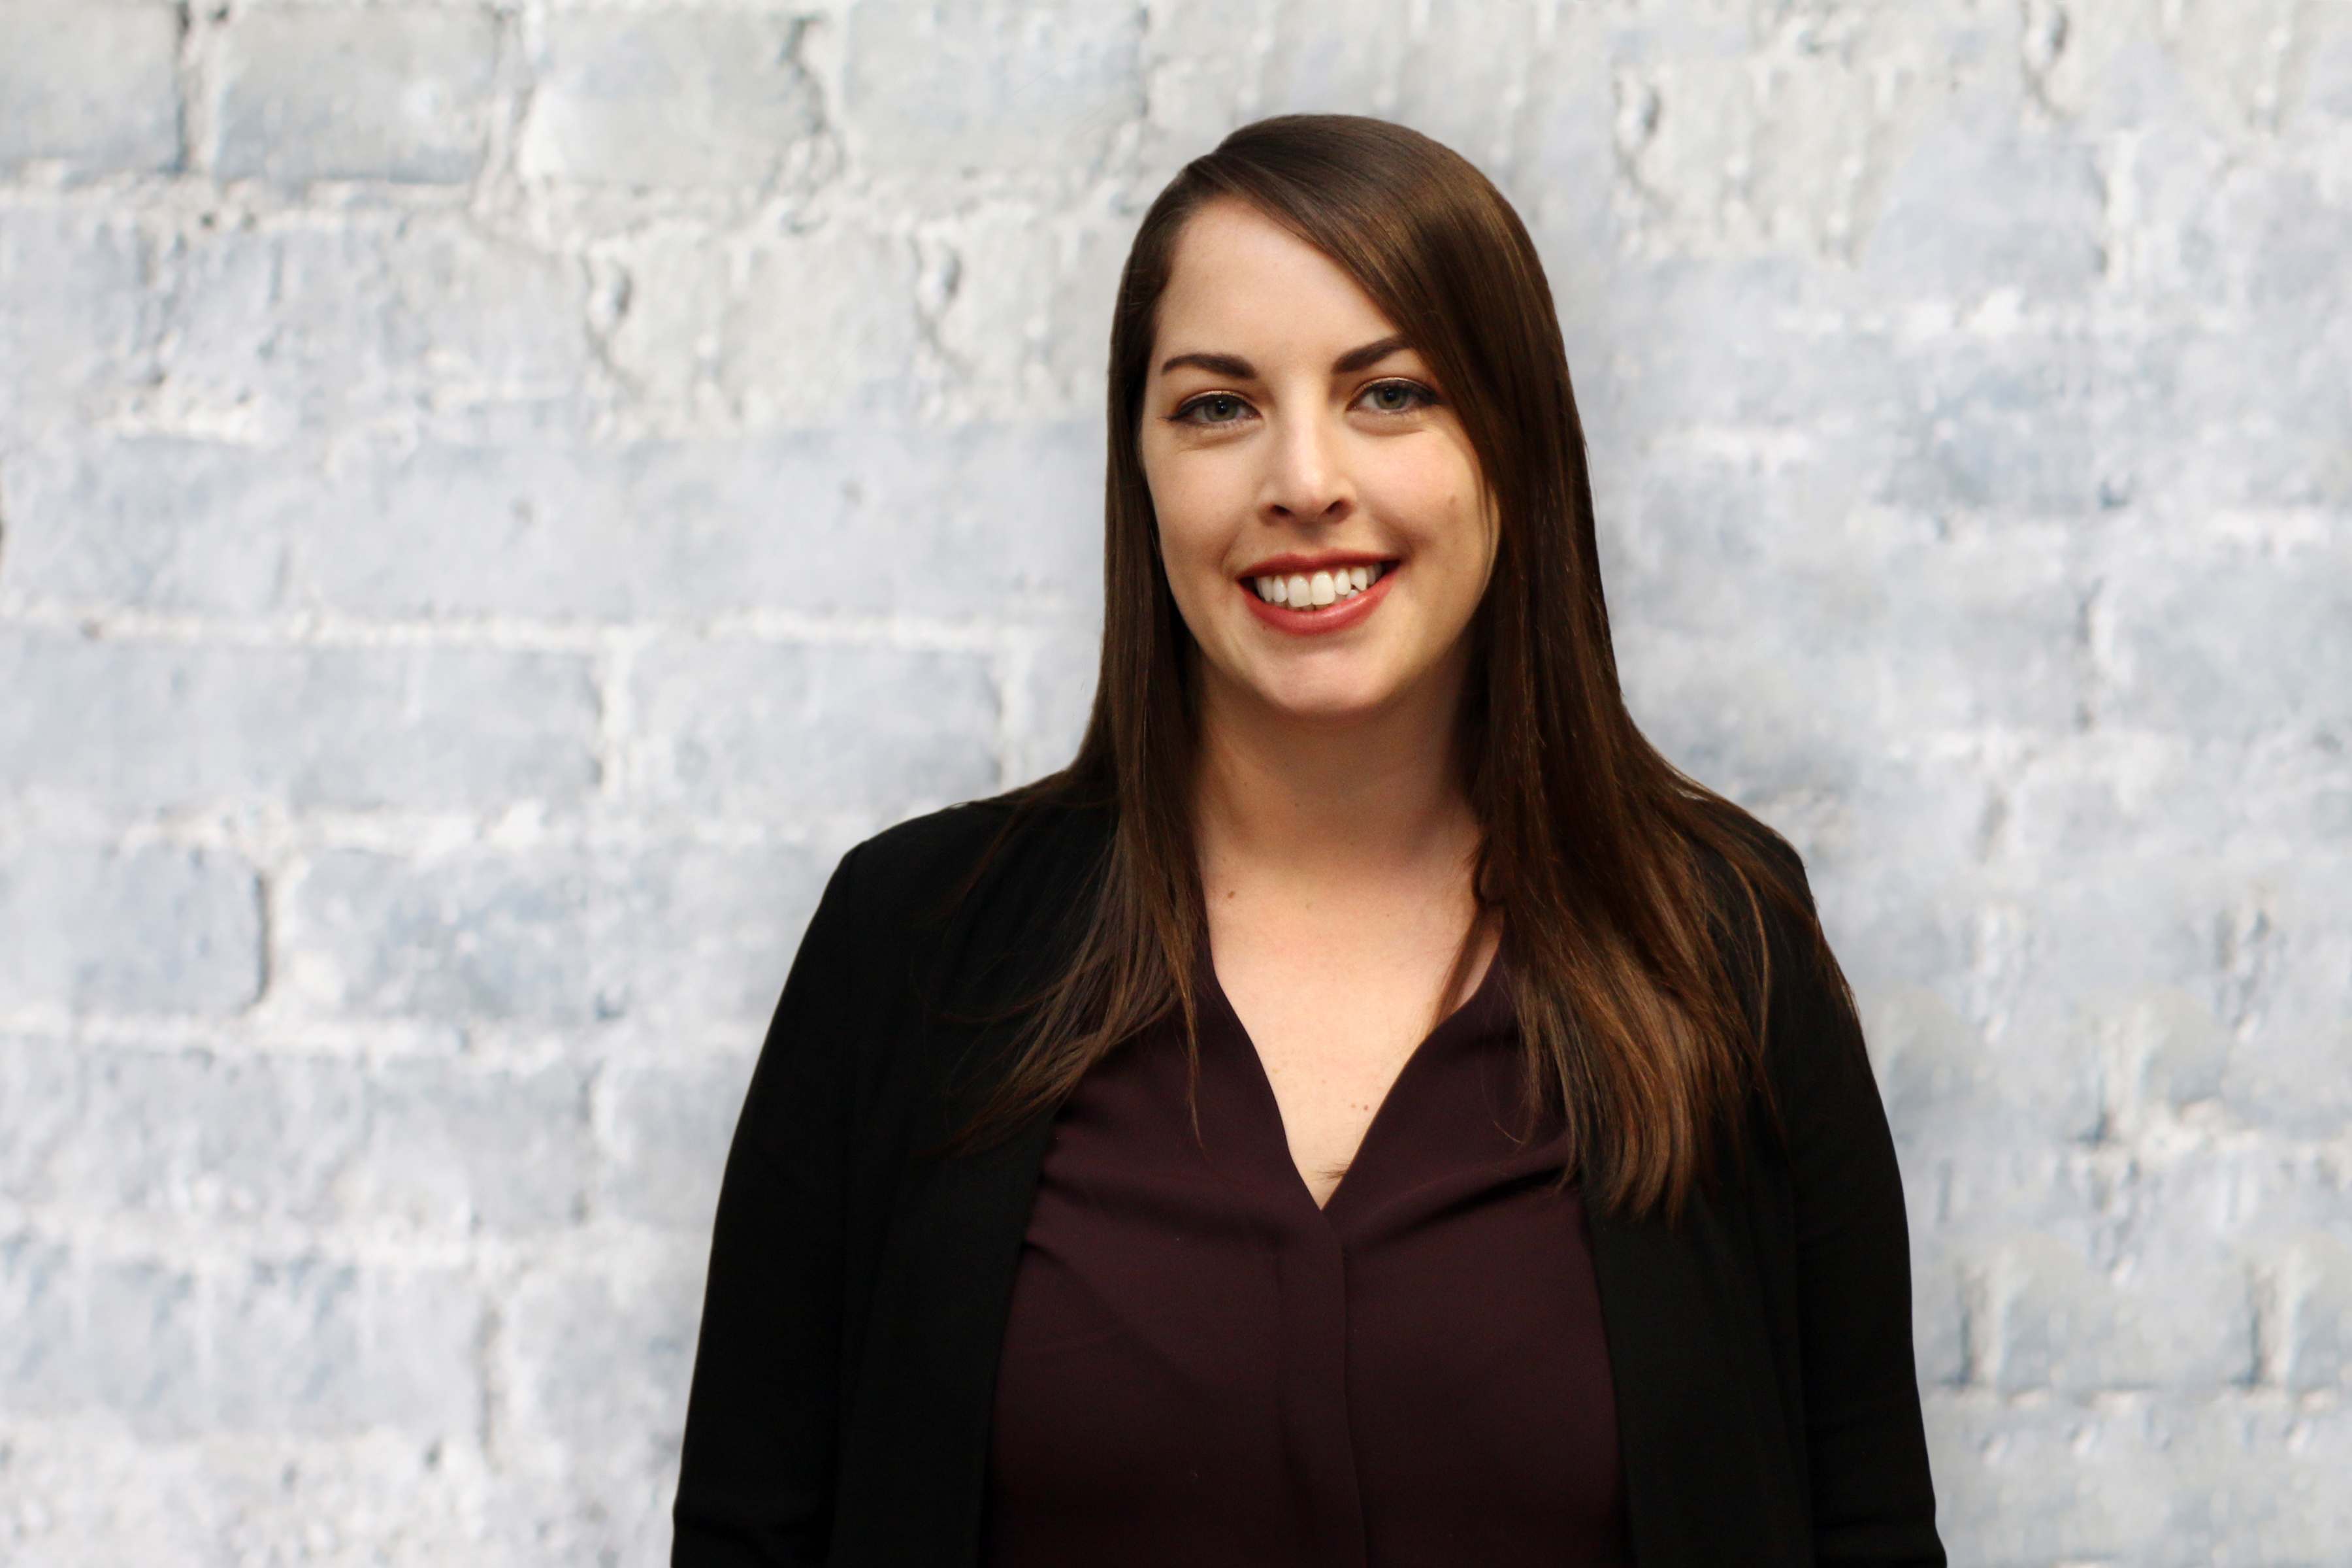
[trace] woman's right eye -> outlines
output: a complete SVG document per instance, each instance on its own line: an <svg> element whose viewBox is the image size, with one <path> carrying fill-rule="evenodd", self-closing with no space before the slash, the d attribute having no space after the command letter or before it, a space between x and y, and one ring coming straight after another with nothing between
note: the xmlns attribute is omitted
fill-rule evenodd
<svg viewBox="0 0 2352 1568"><path fill-rule="evenodd" d="M1238 396L1223 394L1212 394L1192 400L1182 406L1175 416L1179 421L1205 425L1219 425L1235 422L1248 411L1246 404Z"/></svg>

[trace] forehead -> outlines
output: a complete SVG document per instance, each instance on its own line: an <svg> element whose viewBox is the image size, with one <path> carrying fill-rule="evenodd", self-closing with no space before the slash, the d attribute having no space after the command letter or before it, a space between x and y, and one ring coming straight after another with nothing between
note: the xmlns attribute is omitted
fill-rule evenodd
<svg viewBox="0 0 2352 1568"><path fill-rule="evenodd" d="M1166 354L1193 352L1229 353L1272 360L1286 349L1307 353L1339 353L1395 332L1396 328L1337 262L1245 203L1219 199L1196 213L1178 237L1168 285L1160 302L1154 365Z"/></svg>

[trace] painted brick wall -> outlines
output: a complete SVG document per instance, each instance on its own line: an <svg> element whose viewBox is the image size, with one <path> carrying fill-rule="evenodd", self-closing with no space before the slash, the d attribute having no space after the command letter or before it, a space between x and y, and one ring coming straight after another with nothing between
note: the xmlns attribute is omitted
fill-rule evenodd
<svg viewBox="0 0 2352 1568"><path fill-rule="evenodd" d="M1036 775L1067 754L1092 680L1100 351L1114 271L1139 208L1175 166L1244 119L1296 107L1380 112L1428 129L1493 172L1545 247L1591 426L1623 661L1638 713L1675 755L1792 835L1863 1000L1911 1185L1921 1372L1954 1557L1963 1563L2352 1563L2352 7L2344 0L1889 0L1884 4L1318 0L316 3L0 0L0 1555L14 1564L660 1563L711 1200L750 1056L815 890L842 848L892 819Z"/></svg>

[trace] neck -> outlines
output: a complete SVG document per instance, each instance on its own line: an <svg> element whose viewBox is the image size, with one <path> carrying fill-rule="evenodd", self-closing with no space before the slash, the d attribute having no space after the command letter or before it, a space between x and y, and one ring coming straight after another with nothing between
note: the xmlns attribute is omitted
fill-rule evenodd
<svg viewBox="0 0 2352 1568"><path fill-rule="evenodd" d="M1462 780L1456 723L1465 672L1455 664L1379 710L1340 720L1304 720L1271 707L1203 667L1195 808L1205 869L1234 858L1279 878L1360 883L1426 870L1434 863L1458 864L1465 872L1479 838L1475 818Z"/></svg>

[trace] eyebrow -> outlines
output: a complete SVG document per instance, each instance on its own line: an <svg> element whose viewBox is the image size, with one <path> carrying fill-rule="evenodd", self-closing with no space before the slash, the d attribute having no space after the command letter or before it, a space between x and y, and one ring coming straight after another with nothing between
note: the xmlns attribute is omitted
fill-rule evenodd
<svg viewBox="0 0 2352 1568"><path fill-rule="evenodd" d="M1346 374L1367 369L1408 346L1402 335L1393 335L1350 351L1334 363L1334 374Z"/></svg>
<svg viewBox="0 0 2352 1568"><path fill-rule="evenodd" d="M1238 380L1256 379L1255 366L1241 356L1213 353L1188 353L1172 356L1160 365L1162 374L1185 366L1200 368L1213 374ZM1408 346L1402 335L1395 335L1352 349L1333 363L1334 374L1346 374L1364 370Z"/></svg>

